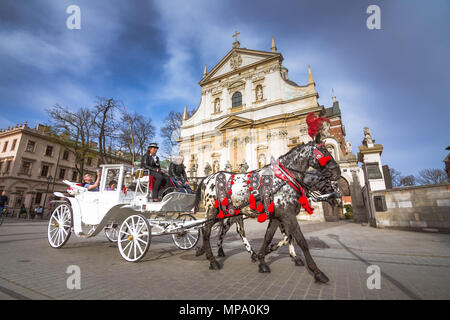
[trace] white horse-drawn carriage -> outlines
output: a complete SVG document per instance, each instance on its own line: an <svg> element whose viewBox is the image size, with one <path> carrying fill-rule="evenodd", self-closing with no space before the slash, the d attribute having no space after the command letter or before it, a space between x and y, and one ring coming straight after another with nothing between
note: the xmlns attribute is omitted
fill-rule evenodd
<svg viewBox="0 0 450 320"><path fill-rule="evenodd" d="M133 170L131 166L123 164L107 164L102 166L99 191L90 191L76 183L65 180L70 197L58 192L53 193L62 200L54 201L57 205L50 218L48 226L48 240L51 247L60 248L67 242L72 232L77 236L86 238L95 236L104 230L107 238L112 242L117 242L120 254L127 261L136 262L142 259L149 249L152 236L171 235L175 245L182 250L189 250L196 245L200 237L200 231L205 219L196 219L193 214L195 195L177 192L167 188L168 192L164 193L160 202L149 202L148 197L151 187L151 177L148 171L143 169Z"/></svg>

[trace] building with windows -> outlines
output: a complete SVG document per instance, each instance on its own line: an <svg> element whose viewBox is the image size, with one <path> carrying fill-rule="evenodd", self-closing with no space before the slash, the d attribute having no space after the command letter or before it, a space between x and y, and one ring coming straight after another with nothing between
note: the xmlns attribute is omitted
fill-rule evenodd
<svg viewBox="0 0 450 320"><path fill-rule="evenodd" d="M0 192L5 190L9 199L9 208L20 208L23 203L27 209L47 205L53 191L66 192L67 186L61 180L80 181L81 177L75 166L75 155L46 134L46 126L38 124L34 129L25 124L4 130L0 130ZM95 171L99 166L99 157L94 156L87 158L85 165L85 172L95 175ZM130 162L119 155L110 154L108 157L111 163L128 163ZM92 154L97 154L94 143Z"/></svg>
<svg viewBox="0 0 450 320"><path fill-rule="evenodd" d="M188 119L186 107L179 136L180 152L184 153L186 164L191 176L203 176L222 170L241 172L260 168L270 163L270 157L276 158L286 153L294 146L311 141L306 124L306 117L311 112L328 117L330 122L325 143L330 152L339 163L342 171L342 178L339 184L344 197L344 203L352 203L353 184L358 184L359 190L364 183L364 176L349 141L345 140L346 132L341 116L341 109L336 97L332 96L332 104L329 108L319 104L319 97L310 66L308 66L308 81L301 86L289 78L288 69L282 65L283 55L277 51L273 37L271 51L263 51L241 48L239 41L235 41L231 50L208 72L206 66L199 84L201 88L201 102L194 114ZM312 217L304 216L305 219L327 219L331 209L317 205L319 214Z"/></svg>

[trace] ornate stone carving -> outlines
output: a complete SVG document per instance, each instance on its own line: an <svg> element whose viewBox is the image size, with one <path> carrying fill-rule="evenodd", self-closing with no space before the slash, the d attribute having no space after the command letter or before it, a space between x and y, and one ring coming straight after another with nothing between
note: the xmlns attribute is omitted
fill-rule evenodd
<svg viewBox="0 0 450 320"><path fill-rule="evenodd" d="M204 169L204 172L206 176L210 175L210 174L212 170L211 165L207 162Z"/></svg>
<svg viewBox="0 0 450 320"><path fill-rule="evenodd" d="M367 127L365 127L364 130L364 137L363 144L368 147L369 147L373 146L374 140L372 138L370 129Z"/></svg>
<svg viewBox="0 0 450 320"><path fill-rule="evenodd" d="M242 163L239 166L239 171L242 173L246 173L249 167L249 166L246 161L245 158Z"/></svg>
<svg viewBox="0 0 450 320"><path fill-rule="evenodd" d="M259 101L263 99L263 90L261 85L258 85L256 89L256 95L257 101Z"/></svg>
<svg viewBox="0 0 450 320"><path fill-rule="evenodd" d="M242 62L242 58L239 54L235 52L231 57L230 60L230 65L233 70L235 70L241 66Z"/></svg>
<svg viewBox="0 0 450 320"><path fill-rule="evenodd" d="M225 171L229 171L230 172L232 171L232 167L230 161L228 160L225 166Z"/></svg>

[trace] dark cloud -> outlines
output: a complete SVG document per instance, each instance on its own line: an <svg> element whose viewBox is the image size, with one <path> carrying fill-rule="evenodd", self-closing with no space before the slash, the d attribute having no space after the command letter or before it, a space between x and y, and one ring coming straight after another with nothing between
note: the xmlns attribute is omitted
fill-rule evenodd
<svg viewBox="0 0 450 320"><path fill-rule="evenodd" d="M0 91L2 110L15 110L0 115L0 127L27 120L45 121L44 109L56 103L74 107L91 104L97 96L113 96L124 101L129 109L138 110L152 117L158 125L170 110L182 111L184 106L197 107L200 99L199 81L205 64L211 69L231 48L233 31L239 30L241 47L269 51L271 36L275 36L277 47L284 57L291 79L301 84L307 82L307 66L311 64L320 97L319 102L328 107L331 103L331 91L333 87L340 102L349 139L355 152L362 138L362 127L371 127L374 138L385 147L382 160L404 173L414 173L425 167L441 167L448 141L448 123L450 118L447 94L450 84L450 36L450 6L448 1L438 0L431 2L402 0L390 1L343 0L273 1L233 1L222 2L202 0L190 1L137 0L121 1L43 1L1 0L0 5ZM73 4L80 5L82 12L82 30L66 29L66 8ZM382 30L373 31L366 29L367 7L372 4L380 5L382 17Z"/></svg>

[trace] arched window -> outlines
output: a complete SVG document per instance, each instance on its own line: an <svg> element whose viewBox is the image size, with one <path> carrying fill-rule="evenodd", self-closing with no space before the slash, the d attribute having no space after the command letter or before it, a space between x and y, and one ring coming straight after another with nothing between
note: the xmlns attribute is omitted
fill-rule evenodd
<svg viewBox="0 0 450 320"><path fill-rule="evenodd" d="M242 94L238 91L232 95L232 108L238 107L242 105Z"/></svg>

